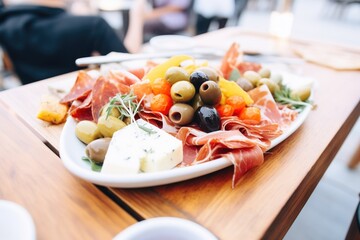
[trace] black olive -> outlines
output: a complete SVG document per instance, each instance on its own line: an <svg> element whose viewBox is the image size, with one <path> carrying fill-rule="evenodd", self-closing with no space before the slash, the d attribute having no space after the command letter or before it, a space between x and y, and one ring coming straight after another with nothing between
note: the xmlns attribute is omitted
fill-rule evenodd
<svg viewBox="0 0 360 240"><path fill-rule="evenodd" d="M194 85L196 92L198 92L200 87L202 84L203 83L209 80L208 76L203 72L199 71L194 71L190 76L190 82Z"/></svg>
<svg viewBox="0 0 360 240"><path fill-rule="evenodd" d="M208 106L204 105L204 106L199 107L195 113L195 121L203 132L211 132L215 131L220 130L220 118L215 108L211 106Z"/></svg>

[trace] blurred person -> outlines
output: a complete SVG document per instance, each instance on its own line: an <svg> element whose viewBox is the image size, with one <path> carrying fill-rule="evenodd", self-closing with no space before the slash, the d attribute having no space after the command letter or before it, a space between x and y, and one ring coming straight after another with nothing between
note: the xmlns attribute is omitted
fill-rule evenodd
<svg viewBox="0 0 360 240"><path fill-rule="evenodd" d="M145 4L145 0L135 0L133 7L130 13L130 26L127 35L123 41L119 39L114 29L100 16L76 16L71 14L66 11L66 0L4 0L5 7L0 8L0 45L11 59L15 73L24 85L25 84L80 69L74 64L77 58L90 56L96 54L105 55L113 51L118 52L135 52L139 51L142 44L142 28L143 24L142 17Z"/></svg>
<svg viewBox="0 0 360 240"><path fill-rule="evenodd" d="M239 21L242 14L247 6L248 2L248 0L235 0L235 10L234 15L235 25L237 25L238 21Z"/></svg>
<svg viewBox="0 0 360 240"><path fill-rule="evenodd" d="M210 24L217 21L219 29L224 28L226 25L228 20L233 16L235 7L235 0L195 0L194 7L194 11L196 14L196 35L205 33L209 31Z"/></svg>
<svg viewBox="0 0 360 240"><path fill-rule="evenodd" d="M146 12L144 18L144 34L148 36L155 35L175 34L187 29L189 25L189 18L190 12L192 5L193 0L150 0L151 5L152 9Z"/></svg>

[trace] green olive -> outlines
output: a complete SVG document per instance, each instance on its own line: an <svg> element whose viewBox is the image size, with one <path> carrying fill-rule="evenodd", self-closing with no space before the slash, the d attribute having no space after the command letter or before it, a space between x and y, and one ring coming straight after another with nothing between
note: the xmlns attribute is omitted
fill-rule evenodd
<svg viewBox="0 0 360 240"><path fill-rule="evenodd" d="M204 103L208 105L215 105L219 103L222 97L220 88L216 82L210 80L205 82L200 86L199 91L200 96L203 102Z"/></svg>
<svg viewBox="0 0 360 240"><path fill-rule="evenodd" d="M200 107L204 105L204 104L201 98L199 93L197 93L193 98L191 104L192 106L195 111Z"/></svg>
<svg viewBox="0 0 360 240"><path fill-rule="evenodd" d="M170 84L173 84L179 81L189 81L189 74L184 68L178 67L171 67L166 71L165 78Z"/></svg>
<svg viewBox="0 0 360 240"><path fill-rule="evenodd" d="M271 72L270 70L266 68L263 68L258 71L258 72L262 78L270 78L271 76Z"/></svg>
<svg viewBox="0 0 360 240"><path fill-rule="evenodd" d="M244 78L248 80L249 80L255 87L261 78L260 74L254 71L246 71L243 75Z"/></svg>
<svg viewBox="0 0 360 240"><path fill-rule="evenodd" d="M115 117L111 116L105 117L107 116L101 116L98 120L98 125L97 123L100 133L105 137L112 137L115 132L122 128L126 126L126 124L121 120Z"/></svg>
<svg viewBox="0 0 360 240"><path fill-rule="evenodd" d="M129 117L125 117L123 120L123 122L127 125L131 124L131 118Z"/></svg>
<svg viewBox="0 0 360 240"><path fill-rule="evenodd" d="M240 78L236 81L239 86L245 91L248 91L254 88L253 84L248 80L245 78L242 77Z"/></svg>
<svg viewBox="0 0 360 240"><path fill-rule="evenodd" d="M271 80L278 84L278 85L282 84L283 78L281 74L271 74L270 80Z"/></svg>
<svg viewBox="0 0 360 240"><path fill-rule="evenodd" d="M178 125L184 125L188 124L192 121L194 114L195 111L194 110L190 105L182 103L176 103L170 108L169 115L170 120L174 123Z"/></svg>
<svg viewBox="0 0 360 240"><path fill-rule="evenodd" d="M279 88L278 84L277 84L273 81L268 78L261 78L257 86L260 86L266 84L269 89L272 94L274 94L276 90L280 89Z"/></svg>
<svg viewBox="0 0 360 240"><path fill-rule="evenodd" d="M100 138L102 139L97 139L91 142L86 146L85 150L86 156L96 163L103 163L106 154L111 140L111 138Z"/></svg>
<svg viewBox="0 0 360 240"><path fill-rule="evenodd" d="M188 81L181 81L174 83L171 88L171 95L172 99L176 102L185 102L189 101L194 97L195 93L195 87Z"/></svg>
<svg viewBox="0 0 360 240"><path fill-rule="evenodd" d="M120 113L118 109L116 108L112 108L109 114L109 116L113 116L117 118L120 116ZM101 111L101 115L99 116L107 115L107 110L109 106L109 103L107 104L103 107Z"/></svg>
<svg viewBox="0 0 360 240"><path fill-rule="evenodd" d="M200 71L206 74L207 75L209 80L213 81L218 82L219 78L219 74L216 71L216 70L210 67L199 67L201 68L197 68L196 71Z"/></svg>
<svg viewBox="0 0 360 240"><path fill-rule="evenodd" d="M77 123L75 129L75 134L79 140L86 144L88 144L94 140L100 138L101 136L101 134L98 127L96 123L91 121L85 120L84 120Z"/></svg>
<svg viewBox="0 0 360 240"><path fill-rule="evenodd" d="M291 90L290 96L292 99L296 99L296 100L300 99L302 101L307 101L311 94L311 87L309 86L303 86L303 87Z"/></svg>

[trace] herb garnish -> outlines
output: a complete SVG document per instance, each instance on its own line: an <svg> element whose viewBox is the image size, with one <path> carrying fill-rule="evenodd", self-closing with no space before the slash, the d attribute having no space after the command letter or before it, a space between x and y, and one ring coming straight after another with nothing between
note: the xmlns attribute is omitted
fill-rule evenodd
<svg viewBox="0 0 360 240"><path fill-rule="evenodd" d="M120 113L119 119L124 120L124 118L130 118L130 122L136 124L137 127L150 134L156 132L149 128L144 125L139 125L136 121L135 116L138 112L140 110L141 104L145 96L145 95L142 97L140 101L137 101L137 96L131 92L128 94L118 94L115 96L110 100L108 108L106 110L107 114L107 118L111 112L113 108L116 108Z"/></svg>
<svg viewBox="0 0 360 240"><path fill-rule="evenodd" d="M89 158L87 157L82 157L82 160L89 162L91 166L91 168L93 171L100 172L102 167L102 165L95 162Z"/></svg>
<svg viewBox="0 0 360 240"><path fill-rule="evenodd" d="M300 112L306 107L309 106L313 106L312 102L308 100L307 101L303 101L299 99L301 98L296 98L291 96L291 89L285 85L281 84L279 84L279 90L276 90L274 94L274 98L276 102L281 103L279 104L287 105L292 109L297 111Z"/></svg>

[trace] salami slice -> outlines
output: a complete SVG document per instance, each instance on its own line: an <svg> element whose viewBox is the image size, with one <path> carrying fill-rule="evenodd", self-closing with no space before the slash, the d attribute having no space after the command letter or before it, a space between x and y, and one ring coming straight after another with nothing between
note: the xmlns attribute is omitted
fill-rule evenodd
<svg viewBox="0 0 360 240"><path fill-rule="evenodd" d="M69 93L60 100L60 103L70 103L76 100L80 100L81 101L85 99L88 96L92 89L94 85L96 80L84 71L79 71L77 78L74 84Z"/></svg>
<svg viewBox="0 0 360 240"><path fill-rule="evenodd" d="M92 91L92 116L94 121L97 122L98 119L102 108L103 108L103 106L107 104L112 97L119 93L121 94L125 94L129 93L130 89L130 87L122 83L116 79L105 78L101 76L97 79Z"/></svg>
<svg viewBox="0 0 360 240"><path fill-rule="evenodd" d="M92 107L92 94L90 93L86 99L81 103L77 101L74 101L71 106L69 110L70 115L77 121L88 120L92 121L93 119L91 105Z"/></svg>

